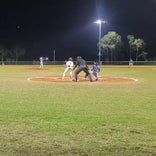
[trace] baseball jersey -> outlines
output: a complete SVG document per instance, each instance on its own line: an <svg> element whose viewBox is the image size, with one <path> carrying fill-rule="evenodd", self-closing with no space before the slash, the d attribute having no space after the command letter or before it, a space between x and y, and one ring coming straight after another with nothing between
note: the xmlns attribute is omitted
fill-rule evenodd
<svg viewBox="0 0 156 156"><path fill-rule="evenodd" d="M40 58L40 62L43 62L43 58L41 56Z"/></svg>
<svg viewBox="0 0 156 156"><path fill-rule="evenodd" d="M100 67L98 65L94 64L92 67L92 71L95 72L100 72Z"/></svg>
<svg viewBox="0 0 156 156"><path fill-rule="evenodd" d="M87 67L87 64L85 60L81 58L77 58L76 64L75 67L79 66L86 67Z"/></svg>
<svg viewBox="0 0 156 156"><path fill-rule="evenodd" d="M72 69L74 65L72 61L67 61L66 64L66 66Z"/></svg>

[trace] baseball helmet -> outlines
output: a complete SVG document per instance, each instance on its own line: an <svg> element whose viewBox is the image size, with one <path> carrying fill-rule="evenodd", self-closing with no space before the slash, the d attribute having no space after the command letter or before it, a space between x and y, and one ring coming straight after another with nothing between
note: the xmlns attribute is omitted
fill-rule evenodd
<svg viewBox="0 0 156 156"><path fill-rule="evenodd" d="M83 58L81 56L77 56L77 60Z"/></svg>
<svg viewBox="0 0 156 156"><path fill-rule="evenodd" d="M98 65L98 63L96 62L94 62L94 65Z"/></svg>

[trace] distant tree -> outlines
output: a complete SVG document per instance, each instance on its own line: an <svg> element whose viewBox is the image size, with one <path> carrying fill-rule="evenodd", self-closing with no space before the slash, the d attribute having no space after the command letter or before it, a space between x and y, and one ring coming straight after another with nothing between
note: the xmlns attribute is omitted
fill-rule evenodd
<svg viewBox="0 0 156 156"><path fill-rule="evenodd" d="M7 56L7 51L3 45L0 45L0 51L1 61L3 65L4 63L4 57Z"/></svg>
<svg viewBox="0 0 156 156"><path fill-rule="evenodd" d="M142 58L142 60L147 61L147 57L148 53L143 51L142 53L138 55L138 58Z"/></svg>
<svg viewBox="0 0 156 156"><path fill-rule="evenodd" d="M26 50L25 52L25 49L20 47L21 46L16 45L11 49L10 53L11 57L16 61L16 65L17 64L19 57L25 54Z"/></svg>
<svg viewBox="0 0 156 156"><path fill-rule="evenodd" d="M115 32L108 32L102 39L101 37L100 44L100 45L103 50L105 50L110 53L110 57L112 62L114 60L112 59L117 60L119 56L119 53L118 53L120 50L123 43L122 42L121 36L119 35Z"/></svg>
<svg viewBox="0 0 156 156"><path fill-rule="evenodd" d="M138 61L139 51L142 53L143 49L144 49L146 44L143 39L137 38L139 39L135 39L134 42L134 49L136 49L136 61Z"/></svg>
<svg viewBox="0 0 156 156"><path fill-rule="evenodd" d="M133 35L128 35L127 37L129 45L129 54L130 60L132 57L132 50L134 45L134 41L135 39Z"/></svg>
<svg viewBox="0 0 156 156"><path fill-rule="evenodd" d="M148 58L146 57L148 53L143 51L145 48L146 44L143 39L137 38L136 38L132 35L128 35L127 38L129 42L130 48L130 60L132 57L132 53L136 52L135 55L135 59L137 62L139 57L145 60L146 59Z"/></svg>

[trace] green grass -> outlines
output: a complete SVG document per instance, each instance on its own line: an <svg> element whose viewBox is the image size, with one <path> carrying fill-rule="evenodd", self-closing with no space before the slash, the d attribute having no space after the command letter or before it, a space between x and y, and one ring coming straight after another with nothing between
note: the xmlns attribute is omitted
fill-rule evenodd
<svg viewBox="0 0 156 156"><path fill-rule="evenodd" d="M37 156L64 155L82 155L88 156L92 155L99 156L115 156L119 155L128 156L152 156L156 155L156 71L156 66L143 67L139 68L135 67L131 68L123 67L111 67L103 66L101 70L100 75L116 77L128 77L138 79L138 82L126 84L113 84L105 83L101 84L91 83L77 85L73 82L72 84L41 82L27 81L27 77L38 76L62 75L64 68L60 68L48 67L47 70L30 70L31 66L8 66L8 69L4 66L0 66L0 145L0 155L9 156L26 156L30 155Z"/></svg>

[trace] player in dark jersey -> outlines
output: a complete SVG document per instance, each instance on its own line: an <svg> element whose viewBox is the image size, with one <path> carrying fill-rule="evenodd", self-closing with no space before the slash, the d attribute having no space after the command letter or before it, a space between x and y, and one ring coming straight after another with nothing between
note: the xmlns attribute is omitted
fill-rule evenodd
<svg viewBox="0 0 156 156"><path fill-rule="evenodd" d="M73 81L77 82L78 80L78 74L82 71L84 71L85 72L87 77L89 78L90 82L94 81L92 79L91 73L90 75L89 69L85 60L84 59L83 60L81 56L77 56L76 61L76 63L73 69L74 70L77 66L77 68L74 74L75 74L74 77Z"/></svg>

